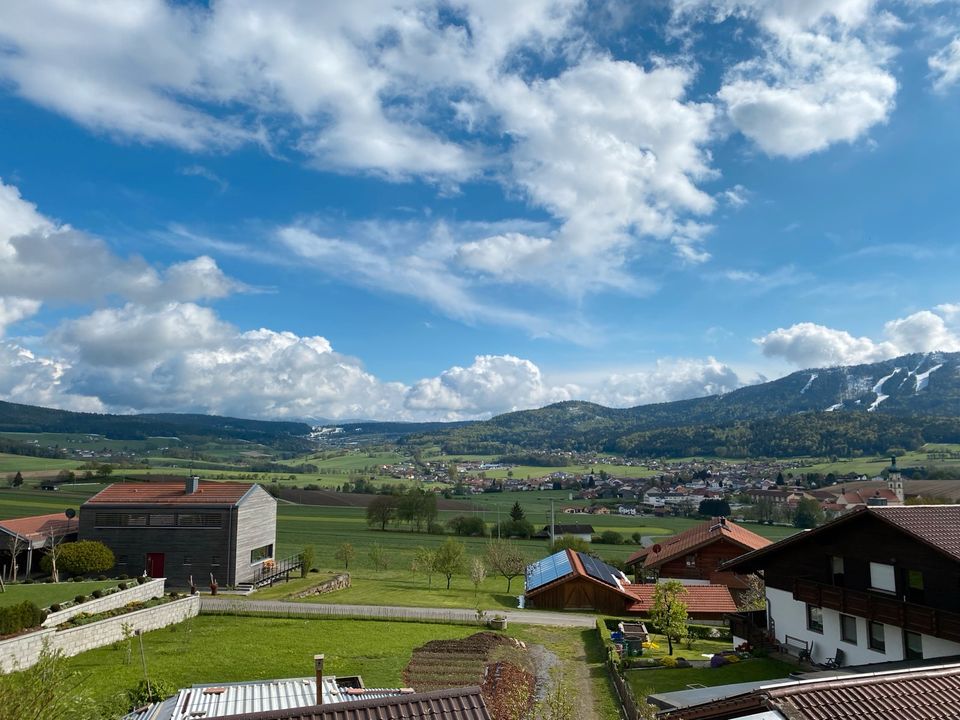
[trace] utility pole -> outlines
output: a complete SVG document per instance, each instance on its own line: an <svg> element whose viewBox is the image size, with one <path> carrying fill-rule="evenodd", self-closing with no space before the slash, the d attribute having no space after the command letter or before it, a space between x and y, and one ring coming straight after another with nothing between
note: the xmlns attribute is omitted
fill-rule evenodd
<svg viewBox="0 0 960 720"><path fill-rule="evenodd" d="M555 543L556 540L555 535L555 516L554 501L555 500L551 499L551 515L550 530L551 544Z"/></svg>
<svg viewBox="0 0 960 720"><path fill-rule="evenodd" d="M497 537L499 541L501 538L501 532L500 509L500 505L501 504L497 503L497 532L498 534Z"/></svg>

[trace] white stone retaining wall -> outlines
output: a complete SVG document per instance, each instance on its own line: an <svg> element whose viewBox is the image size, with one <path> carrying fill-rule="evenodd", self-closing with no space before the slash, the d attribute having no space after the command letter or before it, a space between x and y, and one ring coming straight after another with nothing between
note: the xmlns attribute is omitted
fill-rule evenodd
<svg viewBox="0 0 960 720"><path fill-rule="evenodd" d="M197 595L77 627L59 631L53 628L46 628L0 642L0 670L7 672L13 669L25 669L36 663L45 644L53 651L60 650L65 656L71 656L116 642L124 638L123 627L126 623L134 631L151 631L184 621L199 614L201 598Z"/></svg>
<svg viewBox="0 0 960 720"><path fill-rule="evenodd" d="M91 599L86 602L49 614L43 623L43 627L55 627L82 613L96 614L124 606L133 602L141 602L163 596L165 588L165 579L160 578L138 585L135 580L126 581L134 586L127 589L115 592L97 599Z"/></svg>

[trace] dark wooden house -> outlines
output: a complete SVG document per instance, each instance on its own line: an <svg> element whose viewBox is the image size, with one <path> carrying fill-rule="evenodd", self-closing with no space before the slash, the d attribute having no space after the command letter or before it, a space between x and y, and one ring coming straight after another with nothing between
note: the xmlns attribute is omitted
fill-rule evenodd
<svg viewBox="0 0 960 720"><path fill-rule="evenodd" d="M185 587L192 576L197 585L207 586L211 573L220 585L234 585L253 581L263 566L274 561L276 540L276 500L258 484L199 482L199 478L188 478L184 483L127 483L110 485L81 506L79 535L82 540L100 540L112 549L117 559L117 569L132 576L144 573L152 577L166 577L170 585Z"/></svg>
<svg viewBox="0 0 960 720"><path fill-rule="evenodd" d="M747 588L747 576L735 572L719 570L722 564L748 552L768 546L771 541L725 518L719 516L635 553L626 561L625 566L633 571L637 582L660 579L676 579L687 582L721 585L737 590Z"/></svg>
<svg viewBox="0 0 960 720"><path fill-rule="evenodd" d="M567 549L528 566L526 574L525 606L541 609L589 610L614 615L632 614L646 616L651 612L654 584L634 584L619 570L589 555ZM722 586L685 587L684 599L690 618L718 620L737 608L727 588Z"/></svg>
<svg viewBox="0 0 960 720"><path fill-rule="evenodd" d="M768 634L784 646L807 646L815 662L835 657L838 648L847 663L858 664L960 655L960 505L940 506L866 507L843 516L816 529L796 535L732 561L723 567L734 572L763 572L766 585Z"/></svg>

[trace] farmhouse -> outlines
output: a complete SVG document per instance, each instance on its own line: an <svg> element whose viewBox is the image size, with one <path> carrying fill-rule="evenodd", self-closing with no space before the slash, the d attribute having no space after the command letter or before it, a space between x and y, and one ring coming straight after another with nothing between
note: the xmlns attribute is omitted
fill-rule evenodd
<svg viewBox="0 0 960 720"><path fill-rule="evenodd" d="M69 517L63 513L18 518L0 521L0 545L6 552L7 558L15 553L18 568L23 568L24 578L29 577L34 564L34 551L42 552L55 543L77 539L78 525L77 519Z"/></svg>
<svg viewBox="0 0 960 720"><path fill-rule="evenodd" d="M524 606L542 609L565 609L592 610L614 615L629 614L650 614L655 584L635 585L619 570L589 555L568 549L554 554L527 567ZM736 612L736 606L728 589L723 586L685 587L683 600L686 604L689 616L696 619L722 619L725 613Z"/></svg>
<svg viewBox="0 0 960 720"><path fill-rule="evenodd" d="M720 565L745 553L768 546L771 541L723 517L715 517L686 531L634 553L625 563L627 569L633 568L637 582L660 579L676 579L687 585L723 585L736 590L745 589L748 585L747 577L734 572L719 570Z"/></svg>
<svg viewBox="0 0 960 720"><path fill-rule="evenodd" d="M801 648L819 663L831 658L854 665L960 655L960 595L957 591L957 579L960 574L960 505L935 506L865 507L842 516L814 530L800 533L726 563L722 569L739 573L764 571L767 607L766 632L784 648Z"/></svg>
<svg viewBox="0 0 960 720"><path fill-rule="evenodd" d="M212 574L221 586L253 582L263 565L274 560L276 539L276 500L257 484L202 482L194 476L183 483L128 483L111 485L92 497L80 507L80 539L103 541L116 555L118 569L131 575L147 574L152 577L167 577L168 585L187 586L192 575L197 585L205 585Z"/></svg>

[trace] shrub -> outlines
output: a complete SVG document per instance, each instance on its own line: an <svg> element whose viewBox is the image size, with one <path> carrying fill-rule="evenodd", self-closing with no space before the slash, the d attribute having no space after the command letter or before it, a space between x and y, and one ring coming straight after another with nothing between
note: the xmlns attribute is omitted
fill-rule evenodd
<svg viewBox="0 0 960 720"><path fill-rule="evenodd" d="M139 681L138 685L126 691L129 706L134 707L139 707L156 702L161 702L177 691L173 686L161 679L155 679L150 683L144 680Z"/></svg>
<svg viewBox="0 0 960 720"><path fill-rule="evenodd" d="M442 535L446 534L444 526L442 524L431 521L427 527L427 533L433 535Z"/></svg>
<svg viewBox="0 0 960 720"><path fill-rule="evenodd" d="M303 548L302 555L301 577L305 577L308 572L312 569L315 559L315 550L313 545L308 545Z"/></svg>
<svg viewBox="0 0 960 720"><path fill-rule="evenodd" d="M137 576L136 581L138 585L142 585L149 579L143 576Z"/></svg>
<svg viewBox="0 0 960 720"><path fill-rule="evenodd" d="M126 590L128 586L126 582L120 582L118 585L119 590Z"/></svg>
<svg viewBox="0 0 960 720"><path fill-rule="evenodd" d="M660 659L660 664L667 668L675 668L677 665L678 659L672 656L665 656Z"/></svg>
<svg viewBox="0 0 960 720"><path fill-rule="evenodd" d="M311 568L310 571L310 573L319 573L319 569L317 568Z"/></svg>
<svg viewBox="0 0 960 720"><path fill-rule="evenodd" d="M716 668L721 667L728 664L728 658L718 652L717 654L713 655L710 661L711 668Z"/></svg>
<svg viewBox="0 0 960 720"><path fill-rule="evenodd" d="M34 582L34 580L33 579L28 577L23 580L23 584L33 584Z"/></svg>
<svg viewBox="0 0 960 720"><path fill-rule="evenodd" d="M50 612L59 612L62 608L60 604L58 603L54 603L49 607Z"/></svg>
<svg viewBox="0 0 960 720"><path fill-rule="evenodd" d="M101 575L103 574L99 575L97 579L100 581L105 581L108 579L106 575Z"/></svg>
<svg viewBox="0 0 960 720"><path fill-rule="evenodd" d="M77 577L72 578L72 581L75 582L84 582L84 578L80 576L75 576Z"/></svg>
<svg viewBox="0 0 960 720"><path fill-rule="evenodd" d="M475 536L484 537L487 533L486 524L481 517L474 516L458 516L451 519L447 524L453 533L460 536Z"/></svg>
<svg viewBox="0 0 960 720"><path fill-rule="evenodd" d="M127 574L123 573L118 576L119 581L120 580L127 580L129 576Z"/></svg>
<svg viewBox="0 0 960 720"><path fill-rule="evenodd" d="M97 589L92 592L92 597L96 599L102 598L103 596L103 592L99 589Z"/></svg>
<svg viewBox="0 0 960 720"><path fill-rule="evenodd" d="M13 634L21 631L39 626L47 616L35 603L25 601L20 603L0 608L0 636Z"/></svg>
<svg viewBox="0 0 960 720"><path fill-rule="evenodd" d="M606 530L600 536L600 542L604 544L617 545L623 544L624 540L622 535L618 532L611 530Z"/></svg>
<svg viewBox="0 0 960 720"><path fill-rule="evenodd" d="M81 604L85 602L86 602L87 598L84 594L79 594L75 596L74 601L77 604Z"/></svg>

